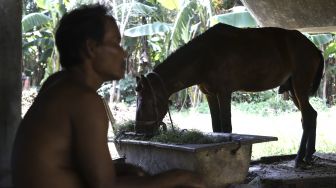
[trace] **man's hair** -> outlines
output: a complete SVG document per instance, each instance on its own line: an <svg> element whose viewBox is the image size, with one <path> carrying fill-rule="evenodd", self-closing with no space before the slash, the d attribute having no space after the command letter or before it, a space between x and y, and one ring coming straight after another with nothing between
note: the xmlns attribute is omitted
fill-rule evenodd
<svg viewBox="0 0 336 188"><path fill-rule="evenodd" d="M87 53L84 46L87 39L91 39L101 43L104 37L105 31L105 24L107 20L112 20L115 24L115 19L107 14L108 10L105 6L97 4L93 5L84 5L68 13L64 14L59 23L56 31L55 38L56 44L60 57L60 63L62 67L66 69L75 65L82 63L81 52Z"/></svg>

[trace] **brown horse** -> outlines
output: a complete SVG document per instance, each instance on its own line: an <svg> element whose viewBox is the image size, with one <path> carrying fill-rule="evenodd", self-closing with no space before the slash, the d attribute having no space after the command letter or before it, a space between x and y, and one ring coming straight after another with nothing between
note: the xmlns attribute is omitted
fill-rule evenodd
<svg viewBox="0 0 336 188"><path fill-rule="evenodd" d="M313 153L315 152L316 124L317 113L309 102L309 96L316 92L323 74L324 64L320 50L301 33L295 30L287 30L279 28L252 28L242 29L223 24L217 24L182 47L177 50L145 77L143 76L138 80L137 85L138 96L136 118L136 132L153 134L158 128L168 109L168 98L173 93L193 85L198 85L202 92L206 94L207 99L211 114L213 131L230 133L232 129L231 124L231 94L235 91L249 91L253 92L267 90L279 86L279 94L289 90L294 103L301 112L303 132L299 149L296 159L296 166L304 165L311 162Z"/></svg>

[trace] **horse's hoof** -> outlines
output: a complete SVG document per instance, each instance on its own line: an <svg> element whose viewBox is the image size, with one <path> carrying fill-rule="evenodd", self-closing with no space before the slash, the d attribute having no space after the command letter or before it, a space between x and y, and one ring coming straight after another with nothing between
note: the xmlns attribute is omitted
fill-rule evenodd
<svg viewBox="0 0 336 188"><path fill-rule="evenodd" d="M309 157L304 158L304 163L311 165L314 165L319 158L320 157L312 156L311 157L307 158Z"/></svg>
<svg viewBox="0 0 336 188"><path fill-rule="evenodd" d="M304 161L295 161L295 166L294 166L296 169L307 170L312 168L313 166L313 164L312 163L308 163Z"/></svg>

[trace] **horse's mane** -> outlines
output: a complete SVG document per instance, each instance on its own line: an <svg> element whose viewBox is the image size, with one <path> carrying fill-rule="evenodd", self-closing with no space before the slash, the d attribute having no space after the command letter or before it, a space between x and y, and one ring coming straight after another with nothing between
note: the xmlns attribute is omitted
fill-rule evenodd
<svg viewBox="0 0 336 188"><path fill-rule="evenodd" d="M201 54L197 54L199 48L203 48L210 47L213 40L217 38L226 31L232 32L230 31L235 30L238 28L232 26L220 23L219 23L210 28L201 34L197 36L182 46L177 49L168 56L163 62L156 66L154 70L159 67L164 66L167 64L175 63L179 65L180 67L182 62L189 62L189 64L192 59L198 58L198 55L203 55Z"/></svg>

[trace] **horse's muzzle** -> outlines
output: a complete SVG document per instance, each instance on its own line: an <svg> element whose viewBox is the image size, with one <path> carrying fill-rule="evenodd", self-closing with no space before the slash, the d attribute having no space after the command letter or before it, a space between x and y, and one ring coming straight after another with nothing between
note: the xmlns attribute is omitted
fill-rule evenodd
<svg viewBox="0 0 336 188"><path fill-rule="evenodd" d="M155 133L157 133L159 129L159 123L158 125L157 121L136 121L135 124L135 132L138 133L148 135L155 135Z"/></svg>

